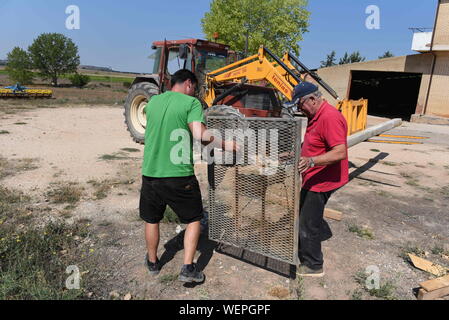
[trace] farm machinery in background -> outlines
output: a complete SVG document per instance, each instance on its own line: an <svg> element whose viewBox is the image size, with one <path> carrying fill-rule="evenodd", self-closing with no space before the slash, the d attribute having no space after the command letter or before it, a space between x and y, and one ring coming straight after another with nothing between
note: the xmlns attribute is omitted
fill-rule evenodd
<svg viewBox="0 0 449 320"><path fill-rule="evenodd" d="M281 60L267 48L261 47L258 54L242 59L226 45L197 39L165 41L154 42L152 48L155 52L153 56L155 61L152 74L143 75L136 78L129 91L125 104L125 122L134 141L143 145L146 125L145 107L151 97L170 89L169 61L177 60L177 67L188 69L197 75L199 81L197 97L203 104L206 115L215 115L236 114L242 117L293 117L296 110L288 105L292 98L294 87L304 80L313 81L320 86L339 102L337 108L341 110L348 122L348 135L365 129L367 118L367 100L356 102L340 99L335 91L316 74L303 65L292 53L286 53Z"/></svg>
<svg viewBox="0 0 449 320"><path fill-rule="evenodd" d="M21 86L18 82L17 84L13 86L5 87L2 89L0 87L0 98L51 98L53 93L52 90L40 89L31 89L24 86Z"/></svg>

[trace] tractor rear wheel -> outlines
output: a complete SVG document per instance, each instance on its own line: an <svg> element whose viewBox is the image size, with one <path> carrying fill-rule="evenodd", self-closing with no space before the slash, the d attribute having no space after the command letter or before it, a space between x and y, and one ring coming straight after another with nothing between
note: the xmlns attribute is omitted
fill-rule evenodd
<svg viewBox="0 0 449 320"><path fill-rule="evenodd" d="M125 123L134 141L141 144L145 142L146 116L144 109L151 97L159 93L158 88L155 84L148 82L142 82L134 85L130 88L125 104L125 109L124 113L125 119Z"/></svg>

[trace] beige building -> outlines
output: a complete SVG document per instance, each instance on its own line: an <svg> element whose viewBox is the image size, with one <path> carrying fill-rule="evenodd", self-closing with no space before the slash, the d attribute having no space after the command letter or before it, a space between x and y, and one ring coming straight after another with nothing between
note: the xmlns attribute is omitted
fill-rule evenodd
<svg viewBox="0 0 449 320"><path fill-rule="evenodd" d="M359 63L335 66L318 70L318 74L343 98L356 99L365 98L369 99L369 114L390 117L401 117L406 120L419 121L439 121L444 123L449 121L449 0L439 0L433 32L415 32L413 43L413 50L420 52L418 54ZM329 101L336 102L333 98L327 95Z"/></svg>

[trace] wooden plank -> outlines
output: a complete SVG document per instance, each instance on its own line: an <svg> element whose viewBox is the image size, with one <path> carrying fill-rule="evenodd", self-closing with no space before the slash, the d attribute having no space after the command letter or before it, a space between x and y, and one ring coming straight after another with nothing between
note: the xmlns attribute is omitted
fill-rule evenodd
<svg viewBox="0 0 449 320"><path fill-rule="evenodd" d="M446 296L449 295L449 287L445 287L445 288L440 289L429 292L424 289L421 288L418 293L418 300L433 300L441 298Z"/></svg>
<svg viewBox="0 0 449 320"><path fill-rule="evenodd" d="M409 256L414 266L417 268L430 273L437 276L441 276L446 274L446 273L449 269L448 269L437 264L435 264L427 260L423 259L411 254L409 254Z"/></svg>
<svg viewBox="0 0 449 320"><path fill-rule="evenodd" d="M446 275L446 276L431 280L420 283L420 286L427 291L432 291L444 288L445 287L449 287L449 275Z"/></svg>
<svg viewBox="0 0 449 320"><path fill-rule="evenodd" d="M330 219L338 221L341 221L343 216L343 213L339 211L331 209L325 209L324 213L324 217Z"/></svg>

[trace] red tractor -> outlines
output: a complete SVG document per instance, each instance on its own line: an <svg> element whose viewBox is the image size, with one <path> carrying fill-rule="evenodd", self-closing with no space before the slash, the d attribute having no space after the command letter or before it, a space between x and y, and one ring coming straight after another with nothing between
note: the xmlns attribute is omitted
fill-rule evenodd
<svg viewBox="0 0 449 320"><path fill-rule="evenodd" d="M209 107L203 100L206 89L206 75L210 72L221 68L239 59L236 53L230 50L229 46L217 43L196 39L185 39L187 40L159 41L153 43L152 48L154 52L151 57L154 61L153 73L137 77L130 88L125 105L125 122L135 142L143 144L146 124L146 117L144 108L153 95L159 94L171 89L170 84L171 74L180 69L189 69L197 75L199 82L197 97L201 100L205 108ZM240 110L247 108L257 111L261 110L266 113L273 116L279 115L282 107L274 89L261 85L261 86L245 84L233 89L232 93L225 94L233 84L225 84L215 89L218 95L224 93L223 98L216 104L224 104L236 107Z"/></svg>

